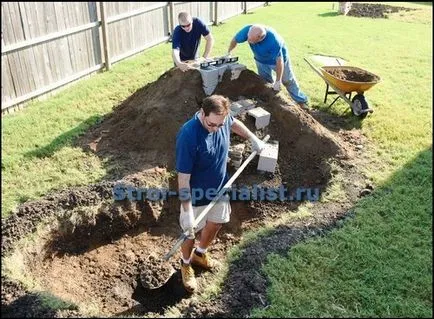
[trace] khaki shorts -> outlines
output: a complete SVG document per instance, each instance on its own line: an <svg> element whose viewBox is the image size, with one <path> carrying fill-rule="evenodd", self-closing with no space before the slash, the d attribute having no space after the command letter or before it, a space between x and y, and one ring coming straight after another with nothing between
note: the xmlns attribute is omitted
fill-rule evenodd
<svg viewBox="0 0 434 319"><path fill-rule="evenodd" d="M231 211L231 207L228 195L224 195L208 212L202 220L197 226L195 230L196 232L201 230L205 226L207 221L217 223L221 223L221 224L229 222L230 218ZM185 225L188 217L184 212L182 204L180 210L180 215L179 220L181 228L186 231ZM195 220L208 205L193 207L194 216Z"/></svg>

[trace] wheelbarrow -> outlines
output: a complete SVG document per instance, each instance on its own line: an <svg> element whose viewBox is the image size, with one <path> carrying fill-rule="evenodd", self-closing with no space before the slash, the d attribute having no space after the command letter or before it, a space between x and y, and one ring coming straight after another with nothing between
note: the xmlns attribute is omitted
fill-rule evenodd
<svg viewBox="0 0 434 319"><path fill-rule="evenodd" d="M309 59L305 58L304 59L309 65L326 83L326 89L324 103L327 103L327 99L328 95L336 94L338 95L329 106L330 107L340 98L341 98L350 105L352 113L360 118L365 118L368 113L372 113L373 109L369 107L368 102L363 93L368 90L381 81L380 77L366 70L357 67L342 65L345 64L345 60L339 58L326 56L314 56L316 60L330 65L318 67L313 64ZM351 77L357 74L363 76L363 79L357 78L354 79ZM344 78L336 76L338 74L345 75ZM357 93L351 100L351 97L353 92ZM331 86L333 90L329 90Z"/></svg>

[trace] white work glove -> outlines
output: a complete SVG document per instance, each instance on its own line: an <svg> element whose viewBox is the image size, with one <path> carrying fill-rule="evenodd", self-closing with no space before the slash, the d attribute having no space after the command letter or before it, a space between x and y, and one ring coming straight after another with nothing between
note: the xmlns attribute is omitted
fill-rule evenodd
<svg viewBox="0 0 434 319"><path fill-rule="evenodd" d="M278 93L281 89L281 81L277 80L276 80L273 85L273 90L277 91Z"/></svg>
<svg viewBox="0 0 434 319"><path fill-rule="evenodd" d="M256 150L259 155L263 149L264 149L266 144L257 137L256 136L256 135L251 132L249 135L249 139L252 144L252 148L255 152Z"/></svg>
<svg viewBox="0 0 434 319"><path fill-rule="evenodd" d="M193 227L194 221L194 214L192 205L190 200L188 207L189 206L187 210L183 210L182 214L183 214L182 218L185 222L184 226L187 232L187 238L192 239L196 238L195 237L195 232Z"/></svg>
<svg viewBox="0 0 434 319"><path fill-rule="evenodd" d="M178 65L179 69L183 72L187 72L186 71L192 68L186 63L182 62Z"/></svg>

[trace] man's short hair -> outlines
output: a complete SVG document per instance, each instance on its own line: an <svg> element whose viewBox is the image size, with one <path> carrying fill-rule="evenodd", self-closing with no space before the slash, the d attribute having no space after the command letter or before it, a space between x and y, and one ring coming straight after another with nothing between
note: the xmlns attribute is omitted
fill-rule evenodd
<svg viewBox="0 0 434 319"><path fill-rule="evenodd" d="M212 95L210 96L205 98L202 102L202 108L205 114L205 116L209 116L211 112L218 115L222 115L226 116L229 112L230 108L230 104L229 99L221 95Z"/></svg>
<svg viewBox="0 0 434 319"><path fill-rule="evenodd" d="M187 12L180 12L178 15L178 19L179 23L183 24L184 23L190 22L192 20L191 15Z"/></svg>

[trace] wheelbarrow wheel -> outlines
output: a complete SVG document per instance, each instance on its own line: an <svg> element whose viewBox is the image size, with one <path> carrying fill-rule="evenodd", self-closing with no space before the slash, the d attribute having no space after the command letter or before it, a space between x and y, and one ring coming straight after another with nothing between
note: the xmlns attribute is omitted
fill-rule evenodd
<svg viewBox="0 0 434 319"><path fill-rule="evenodd" d="M352 100L352 104L351 108L354 115L359 117L360 118L364 118L367 116L368 112L364 110L370 109L369 108L368 103L365 98L363 94L356 94Z"/></svg>

